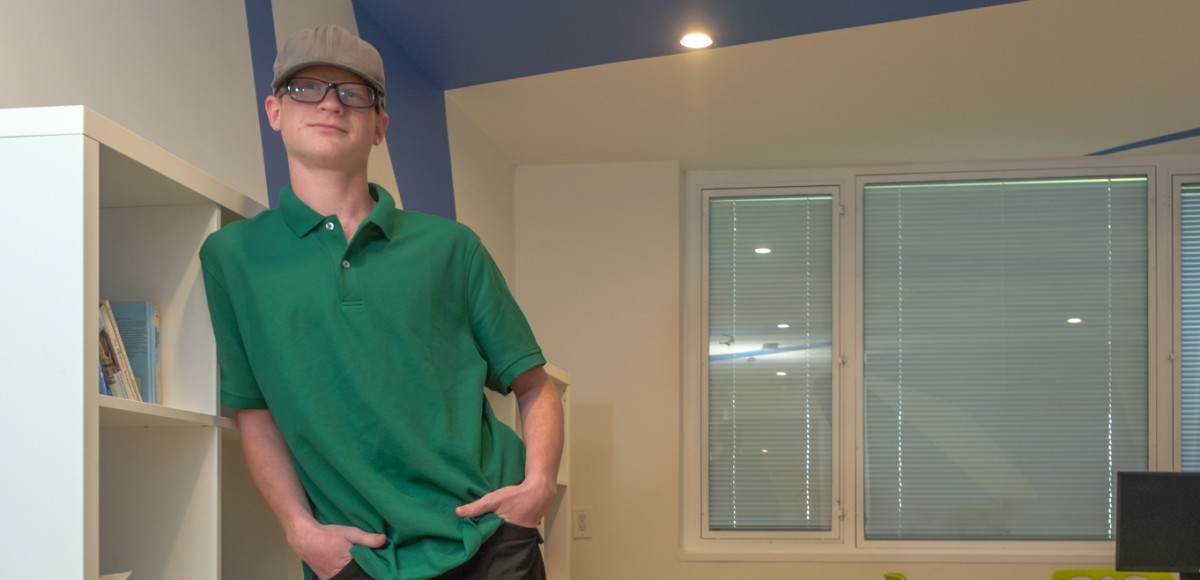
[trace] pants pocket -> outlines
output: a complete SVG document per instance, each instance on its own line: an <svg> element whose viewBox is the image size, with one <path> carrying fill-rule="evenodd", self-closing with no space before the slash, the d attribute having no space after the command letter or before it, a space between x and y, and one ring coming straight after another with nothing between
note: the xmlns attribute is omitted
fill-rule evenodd
<svg viewBox="0 0 1200 580"><path fill-rule="evenodd" d="M374 580L352 559L347 565L334 576L327 580Z"/></svg>

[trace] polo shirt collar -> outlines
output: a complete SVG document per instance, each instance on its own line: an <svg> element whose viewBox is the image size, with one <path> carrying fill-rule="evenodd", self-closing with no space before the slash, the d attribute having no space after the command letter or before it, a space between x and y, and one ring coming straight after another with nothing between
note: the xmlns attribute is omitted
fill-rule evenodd
<svg viewBox="0 0 1200 580"><path fill-rule="evenodd" d="M389 239L391 238L393 225L396 215L395 201L391 194L382 187L373 183L370 186L370 193L377 203L375 207L364 220L364 223L371 223L375 224L382 234Z"/></svg>
<svg viewBox="0 0 1200 580"><path fill-rule="evenodd" d="M290 185L286 185L281 192L279 200L279 208L286 223L297 237L303 237L326 220L326 217L315 211L298 198ZM395 202L391 195L382 187L373 183L369 184L371 196L376 200L377 204L364 220L363 224L372 223L376 225L384 235L390 238L395 215Z"/></svg>

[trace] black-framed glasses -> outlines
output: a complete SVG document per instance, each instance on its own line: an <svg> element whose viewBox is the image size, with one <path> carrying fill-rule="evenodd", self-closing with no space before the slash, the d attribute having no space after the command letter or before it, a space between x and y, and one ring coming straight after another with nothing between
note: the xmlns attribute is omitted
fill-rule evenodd
<svg viewBox="0 0 1200 580"><path fill-rule="evenodd" d="M335 89L338 101L345 106L356 108L367 108L372 106L376 103L379 92L372 87L362 83L353 82L333 83L317 79L301 77L295 77L289 81L286 87L287 92L294 101L305 103L318 103L325 99L330 88Z"/></svg>

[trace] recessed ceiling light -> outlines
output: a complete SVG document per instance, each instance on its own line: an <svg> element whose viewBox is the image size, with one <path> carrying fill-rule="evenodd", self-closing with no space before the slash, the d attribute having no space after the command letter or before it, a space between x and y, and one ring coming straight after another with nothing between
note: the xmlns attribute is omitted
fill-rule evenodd
<svg viewBox="0 0 1200 580"><path fill-rule="evenodd" d="M680 44L686 47L696 49L710 47L713 43L712 38L706 34L698 32L694 32L685 35L680 41Z"/></svg>

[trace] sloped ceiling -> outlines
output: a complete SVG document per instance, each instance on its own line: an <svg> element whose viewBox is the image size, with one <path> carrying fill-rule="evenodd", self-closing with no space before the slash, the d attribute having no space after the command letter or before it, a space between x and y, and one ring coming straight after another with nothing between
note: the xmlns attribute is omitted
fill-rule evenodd
<svg viewBox="0 0 1200 580"><path fill-rule="evenodd" d="M1200 76L1195 69L1200 49L1200 3L1193 0L1032 0L1024 2L935 2L907 16L885 12L896 1L809 2L746 2L639 2L622 0L601 3L613 12L552 8L563 3L535 3L557 15L545 18L532 8L508 10L512 3L486 2L489 12L479 17L522 38L541 35L532 45L510 40L475 45L467 54L446 46L453 14L443 8L435 26L423 27L409 15L383 15L380 20L431 78L448 88L447 103L462 110L515 165L663 160L680 160L690 169L797 167L1084 156L1123 147L1136 154L1200 152ZM655 49L645 40L664 27L656 42L680 36L685 5L702 6L724 18L708 29L759 30L760 35L734 35L710 49L685 53L673 47ZM572 53L578 40L604 37L638 48L533 60L535 68L505 67L501 63L526 59L528 51ZM792 18L796 6L823 6L823 23L793 28L769 24ZM677 11L671 16L644 6L660 3ZM544 28L569 19L572 25L557 33ZM381 6L407 3L368 0L372 12ZM829 7L857 9L857 20ZM482 25L472 17L469 31L479 33ZM950 4L973 9L950 11Z"/></svg>

